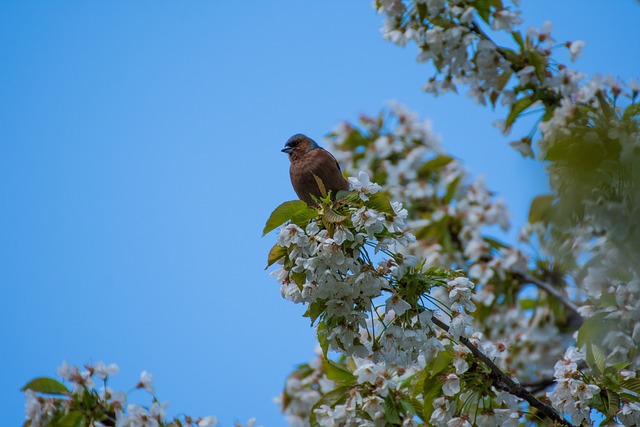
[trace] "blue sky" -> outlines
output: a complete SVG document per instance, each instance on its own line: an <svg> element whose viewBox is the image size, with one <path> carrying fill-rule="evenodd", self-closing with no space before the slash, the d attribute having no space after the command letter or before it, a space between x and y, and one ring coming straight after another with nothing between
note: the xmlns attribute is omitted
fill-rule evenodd
<svg viewBox="0 0 640 427"><path fill-rule="evenodd" d="M3 425L19 425L23 419L23 398L18 389L33 376L52 375L63 359L78 365L102 360L122 368L112 385L128 390L143 369L154 374L159 400L170 400L170 412L218 416L221 427L256 416L265 427L285 424L272 400L295 365L311 358L315 339L302 308L280 299L278 284L263 269L275 236L260 237L264 222L275 205L295 197L288 179L288 160L280 150L289 136L301 131L319 140L339 121L378 111L392 98L429 117L445 148L462 159L473 174L485 174L488 185L508 201L516 227L524 222L531 197L546 190L545 178L540 165L520 157L490 123L504 115L476 105L467 96L432 97L418 90L433 72L428 66L415 63L415 47L400 48L383 41L379 32L381 21L367 2L324 1L228 2L212 1L0 1L0 257L0 360L3 371L0 391ZM553 20L557 41L586 39L585 53L575 66L588 74L599 72L626 78L639 75L640 55L638 51L640 6L632 0L611 1L522 1L526 26Z"/></svg>

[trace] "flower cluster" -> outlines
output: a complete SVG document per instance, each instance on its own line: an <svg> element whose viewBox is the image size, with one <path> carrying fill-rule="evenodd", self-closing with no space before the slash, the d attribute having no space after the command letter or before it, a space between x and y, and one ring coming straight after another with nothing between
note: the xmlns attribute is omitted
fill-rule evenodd
<svg viewBox="0 0 640 427"><path fill-rule="evenodd" d="M564 102L545 125L540 143L541 151L549 162L547 167L552 188L556 194L554 204L548 209L546 226L549 239L541 246L551 254L560 248L572 256L564 265L575 265L576 292L584 302L579 311L585 320L584 330L580 331L585 343L596 345L604 354L607 364L613 366L618 363L628 362L631 369L640 370L640 326L640 270L635 259L640 251L640 231L637 226L637 219L640 214L640 180L635 170L640 159L640 110L636 103L623 108L617 106L615 97L607 98L604 94L606 89L611 93L621 90L614 81L605 79L591 85L593 97L581 104ZM590 333L586 329L608 332L602 336ZM572 248L566 248L568 242L572 243Z"/></svg>
<svg viewBox="0 0 640 427"><path fill-rule="evenodd" d="M362 421L396 416L409 426L418 417L436 424L443 420L454 423L466 421L472 411L480 412L488 424L497 420L515 425L522 417L519 400L512 396L507 406L503 390L491 389L498 386L490 375L490 367L474 363L469 348L455 343L463 341L483 352L489 360L498 360L507 366L510 359L507 345L502 342L494 344L484 339L484 333L474 330L474 314L478 300L473 295L474 283L459 273L438 267L427 267L426 261L415 255L420 253L413 237L406 229L409 214L399 202L387 200L379 185L372 183L367 173L360 172L357 179L351 178L352 192L340 195L335 201L327 198L311 209L302 202L286 202L275 210L265 228L267 232L281 225L277 243L270 252L269 264L279 263L281 267L272 273L280 282L283 297L293 302L307 304L307 315L315 324L324 355L330 350L336 350L349 360L336 374L333 362L304 366L292 374L279 401L289 420L295 425L306 425L308 419L323 425L371 425ZM430 407L427 412L399 403L403 401ZM468 203L477 198L477 189L471 185L470 198L460 197ZM433 408L426 397L440 397L441 406ZM427 376L437 394L429 395L425 389ZM392 399L399 407L392 411L387 399ZM442 407L451 409L451 417L447 419ZM464 404L471 398L478 399L476 404ZM419 381L415 386L407 388L412 381Z"/></svg>
<svg viewBox="0 0 640 427"><path fill-rule="evenodd" d="M433 285L445 286L446 276L425 276L424 265L414 257L400 255L397 250L414 242L414 236L406 230L407 212L399 202L389 202L365 173L360 173L358 179L350 178L353 192L345 198L326 202L315 215L312 209L307 208L313 218L302 224L289 223L280 229L276 251L283 266L272 273L280 282L283 297L294 302L308 304L308 314L313 321L318 320L318 336L327 348L340 351L350 356L364 357L371 356L376 360L383 360L390 364L409 365L421 354L434 354L443 347L436 338L431 321L432 311L421 302ZM386 254L389 258L373 263L380 254ZM458 313L464 313L459 303L454 309Z"/></svg>
<svg viewBox="0 0 640 427"><path fill-rule="evenodd" d="M422 88L427 92L437 95L457 91L460 84L468 87L467 95L482 105L495 105L499 102L510 109L507 118L495 123L505 134L509 133L516 119L527 110L537 107L542 109L540 128L543 136L540 157L544 156L545 146L566 123L576 105L598 104L597 93L608 93L615 99L622 95L634 101L640 91L640 85L634 79L625 84L612 77L603 78L597 77L584 83L586 75L557 62L551 56L555 48L566 48L572 63L581 55L585 41L578 40L557 44L551 32L553 25L547 21L539 28L530 28L524 33L516 28L521 22L520 11L499 1L485 2L466 0L447 1L379 0L373 3L377 11L386 16L382 31L384 38L402 46L412 41L418 48L417 62L432 62L437 73ZM508 46L500 46L482 29L481 21L494 31L510 32L514 43ZM522 155L533 158L532 135L510 142Z"/></svg>
<svg viewBox="0 0 640 427"><path fill-rule="evenodd" d="M465 347L455 344L447 346L447 350L440 355L441 361L426 362L424 358L419 358L412 367L399 367L380 362L376 363L370 358L342 357L337 361L328 360L319 350L316 358L309 363L301 365L288 378L283 392L275 401L281 407L290 425L300 427L312 425L329 426L376 426L387 423L406 426L430 425L439 426L463 425L474 417L479 426L489 426L501 424L516 427L522 416L519 399L493 387L483 388L479 382L481 370L472 365L469 351ZM486 350L491 357L495 356L486 344L473 336L473 342Z"/></svg>
<svg viewBox="0 0 640 427"><path fill-rule="evenodd" d="M375 363L368 359L352 358L351 363L354 369L349 380L342 382L342 387L349 386L344 400L335 405L322 401L314 410L315 418L319 425L324 427L345 426L362 426L373 427L385 421L385 401L394 404L402 399L402 392L399 388L400 383L410 377L416 372L416 368L400 369L393 369L382 363ZM414 418L414 413L400 410L397 416L404 426L417 426L418 422Z"/></svg>
<svg viewBox="0 0 640 427"><path fill-rule="evenodd" d="M561 321L543 304L537 304L529 315L523 316L516 303L521 300L544 299L544 294L534 295L522 279L521 273L528 271L527 255L520 249L500 243L484 234L484 229L489 226L499 226L506 230L509 225L509 215L503 200L495 198L481 179L471 180L460 162L444 153L428 121L420 120L416 114L400 104L391 102L388 113L375 117L361 116L358 124L343 122L329 135L329 141L336 156L343 162L348 173L356 174L361 170L369 172L394 201L401 202L408 212L407 223L418 239L402 249L403 254L415 256L422 260L427 268L445 264L461 270L478 285L472 302L479 307L479 316L472 327L492 340L509 342L508 352L503 353L504 368L524 379L534 379L542 372L551 373L553 365L562 352L562 335L558 330ZM453 304L444 286L432 289L432 295L449 308ZM456 322L464 320L465 324L471 321L468 311L456 317Z"/></svg>
<svg viewBox="0 0 640 427"><path fill-rule="evenodd" d="M491 94L496 94L492 102L495 103L497 96L502 95L504 85L499 77L509 71L511 63L498 52L497 46L489 40L473 21L480 5L475 5L470 2L450 2L444 1L410 2L394 1L395 7L389 7L387 1L380 1L375 3L378 12L387 15L382 32L386 39L403 46L412 41L419 47L417 62L434 62L442 78L432 77L423 89L436 95L450 91L458 92L457 84L466 84L470 87L468 95L485 105ZM511 11L508 7L488 12L492 29L511 31L513 27L521 22L518 11ZM504 102L513 102L514 95L505 91Z"/></svg>
<svg viewBox="0 0 640 427"><path fill-rule="evenodd" d="M275 401L280 405L290 425L298 427L310 426L310 419L314 420L318 425L331 427L340 425L351 426L376 426L385 421L385 404L394 404L403 398L408 399L399 384L410 379L418 372L418 367L406 368L394 368L382 363L373 363L371 359L354 357L336 362L326 359L322 353L318 352L317 357L307 364L303 364L288 378L283 393ZM407 426L416 426L415 411L400 409L396 416ZM326 395L334 395L333 399L322 398Z"/></svg>
<svg viewBox="0 0 640 427"><path fill-rule="evenodd" d="M289 425L293 427L304 427L309 425L309 420L316 404L318 403L323 396L335 389L336 385L334 381L328 379L325 374L322 351L317 347L316 352L317 357L307 364L302 364L287 378L283 392L275 399L275 403L281 408Z"/></svg>
<svg viewBox="0 0 640 427"><path fill-rule="evenodd" d="M587 404L592 398L600 392L600 388L595 385L586 383L582 380L582 376L578 368L578 362L584 360L584 354L580 353L575 347L569 347L566 352L563 359L557 362L554 371L554 375L557 384L553 391L547 393L553 405L561 410L565 413L570 415L573 424L581 425L584 420L589 421L590 408Z"/></svg>
<svg viewBox="0 0 640 427"><path fill-rule="evenodd" d="M350 179L353 190L349 214L339 200L322 208L308 225L285 225L281 235L295 234L296 243L304 247L319 237L339 240L334 252L335 265L323 265L321 269L336 272L341 280L352 281L358 270L340 271L341 264L357 262L365 279L369 271L376 285L365 290L352 285L345 307L322 298L309 301L306 289L318 287L317 271L293 270L299 253L316 253L320 251L287 247L288 259L281 254L283 269L275 273L297 302L310 303L307 315L317 321L321 344L389 370L396 366L420 370L419 360L427 365L452 353L456 355L438 375L439 392L420 402L427 406L437 405L425 420L438 425L449 423L465 425L472 406L482 415L473 418L489 422L516 423L526 419L527 403L516 399L512 407L494 406L498 411L463 403L483 395L478 388L478 367L459 340L472 342L500 368L524 382L535 393L546 392L553 384L554 365L583 321L588 320L578 334L579 343L603 351L610 375L616 376L623 362L637 370L638 288L633 267L621 265L609 238L594 239L594 228L549 226L550 196L534 199L530 216L532 223L525 226L519 240L532 246L528 253L484 235L486 225L508 226L508 214L502 200L496 199L480 180L470 181L460 162L444 153L428 122L419 120L416 114L393 102L388 112L375 117L361 116L358 125L343 121L328 137L334 153L345 165L346 172L359 177ZM602 388L603 374L590 376L586 384L599 388L620 402L620 407L581 403L604 413L632 417L637 402L618 390L635 390L636 383L619 376L618 389ZM388 194L393 208L382 214L368 213L379 194ZM586 254L608 260L605 266L592 262L573 280L570 275L581 270ZM389 240L388 234L408 229L417 237L398 241ZM352 348L345 352L346 344L332 341L336 334L344 334L347 324ZM389 258L375 263L362 247L384 252ZM454 275L431 275L443 264L458 269ZM335 415L335 405L327 404L326 414L349 417L348 405ZM340 307L351 319L333 317L334 307ZM435 318L444 318L448 332L438 331ZM571 413L568 406L556 405L559 410ZM592 304L584 304L583 297L588 296ZM389 227L394 220L398 228Z"/></svg>
<svg viewBox="0 0 640 427"><path fill-rule="evenodd" d="M25 410L25 419L29 427L43 427L49 425L84 425L96 427L114 426L119 427L156 427L171 426L194 427L213 427L218 423L215 416L193 417L185 415L173 419L167 418L166 409L169 402L161 402L156 398L152 382L153 376L146 371L142 372L134 390L140 389L145 390L153 397L151 404L146 406L128 402L128 393L117 391L108 386L109 379L119 371L118 366L114 364L107 365L100 361L92 365L85 365L83 370L64 361L57 371L58 376L68 383L70 389L64 384L52 378L43 377L32 380L23 389L26 399ZM99 390L95 388L96 379L104 385ZM252 419L247 422L246 427L252 427L256 421Z"/></svg>

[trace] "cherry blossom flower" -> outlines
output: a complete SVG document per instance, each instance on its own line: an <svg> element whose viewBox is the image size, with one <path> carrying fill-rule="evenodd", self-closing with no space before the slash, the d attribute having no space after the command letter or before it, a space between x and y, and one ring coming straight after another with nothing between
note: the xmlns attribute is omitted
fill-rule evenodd
<svg viewBox="0 0 640 427"><path fill-rule="evenodd" d="M569 50L571 61L575 61L582 53L584 47L586 43L585 42L581 40L576 40L578 41L568 42Z"/></svg>
<svg viewBox="0 0 640 427"><path fill-rule="evenodd" d="M154 394L154 388L152 384L153 376L154 375L150 374L145 370L140 375L140 380L137 385L137 388L144 388L148 392L152 394Z"/></svg>
<svg viewBox="0 0 640 427"><path fill-rule="evenodd" d="M379 191L381 187L377 184L371 182L368 174L364 171L360 171L357 178L349 177L349 181L351 190L358 192L360 198L364 201L369 200L369 196L373 195Z"/></svg>

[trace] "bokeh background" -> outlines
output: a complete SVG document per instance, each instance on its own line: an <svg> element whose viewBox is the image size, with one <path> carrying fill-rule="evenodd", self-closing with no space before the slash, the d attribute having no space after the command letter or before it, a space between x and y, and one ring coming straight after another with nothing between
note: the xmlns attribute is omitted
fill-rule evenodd
<svg viewBox="0 0 640 427"><path fill-rule="evenodd" d="M261 238L262 225L275 205L295 197L288 178L288 160L280 150L291 133L303 132L320 141L339 121L377 112L394 98L431 119L445 149L462 159L473 175L485 174L488 186L509 203L515 230L525 222L530 199L548 188L541 164L521 158L491 124L505 113L476 105L464 95L435 98L419 91L433 71L425 64L415 64L415 47L401 48L381 40L381 20L367 1L246 1L44 1L4 0L0 2L0 404L0 425L17 426L24 420L23 398L18 389L34 376L52 375L64 359L71 363L116 362L122 369L111 385L125 391L135 384L142 369L152 372L159 400L170 400L170 414L216 415L222 427L254 417L265 427L286 424L272 400L295 365L311 359L315 341L303 308L281 300L278 285L263 268L276 235ZM606 73L622 78L639 77L640 4L631 0L608 1L523 1L525 25L539 26L547 19L554 22L557 41L585 39L587 48L575 67L589 74ZM133 400L149 402L141 391L131 393Z"/></svg>

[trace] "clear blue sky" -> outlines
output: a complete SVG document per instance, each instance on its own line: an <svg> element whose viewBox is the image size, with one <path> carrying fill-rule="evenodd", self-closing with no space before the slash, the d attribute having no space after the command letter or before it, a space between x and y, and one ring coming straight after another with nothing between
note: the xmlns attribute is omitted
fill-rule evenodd
<svg viewBox="0 0 640 427"><path fill-rule="evenodd" d="M393 98L431 118L444 146L462 159L474 174L485 173L489 186L508 200L516 226L523 224L530 198L546 189L540 165L520 158L490 122L504 116L476 106L466 96L434 98L418 90L432 72L426 65L415 64L415 47L400 48L383 41L379 33L381 20L366 1L278 1L274 2L170 1L37 1L5 0L0 3L0 323L0 406L3 425L16 426L23 421L23 399L18 389L33 376L52 375L63 360L78 364L102 360L122 367L112 385L123 390L135 383L141 370L153 372L159 400L170 400L170 412L218 416L221 427L256 416L265 427L285 425L272 399L280 390L288 371L311 357L315 338L301 307L281 300L278 284L263 270L274 236L260 237L264 220L277 204L295 197L288 180L288 159L279 151L290 134L302 132L320 140L338 121L377 111ZM588 73L609 73L625 78L639 75L640 6L635 1L522 1L526 23L538 26L547 18L555 22L557 40L586 39L585 53L575 66Z"/></svg>

